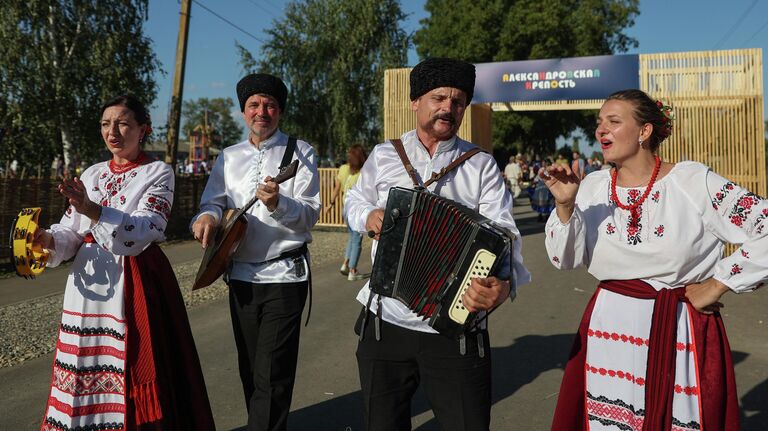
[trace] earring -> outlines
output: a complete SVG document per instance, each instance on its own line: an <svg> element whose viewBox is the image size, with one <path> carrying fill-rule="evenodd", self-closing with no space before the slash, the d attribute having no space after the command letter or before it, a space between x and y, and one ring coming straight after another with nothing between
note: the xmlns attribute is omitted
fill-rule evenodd
<svg viewBox="0 0 768 431"><path fill-rule="evenodd" d="M641 139L639 139L639 145L642 149L643 144L643 140Z"/></svg>

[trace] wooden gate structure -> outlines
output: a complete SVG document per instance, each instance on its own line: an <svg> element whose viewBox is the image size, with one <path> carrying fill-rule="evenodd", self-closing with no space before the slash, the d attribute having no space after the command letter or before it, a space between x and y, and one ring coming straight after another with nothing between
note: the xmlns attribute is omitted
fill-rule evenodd
<svg viewBox="0 0 768 431"><path fill-rule="evenodd" d="M762 196L768 196L764 139L763 84L762 75L763 69L761 48L732 50L647 54L639 54L639 87L654 98L663 100L673 106L677 119L672 136L661 145L660 154L663 159L672 162L695 160L710 166L714 171ZM522 102L509 102L469 105L458 135L491 152L492 111L598 110L604 101L600 99ZM411 67L385 70L384 85L384 139L399 138L403 133L416 127L415 115L411 108L409 78ZM322 201L328 202L336 170L321 172ZM337 226L342 224L340 207L321 215L320 225Z"/></svg>
<svg viewBox="0 0 768 431"><path fill-rule="evenodd" d="M762 49L733 50L648 54L639 54L640 88L656 99L662 99L672 105L677 116L676 126L671 137L661 146L660 153L663 159L672 162L687 160L699 161L709 166L716 172L762 196L767 196L763 103ZM563 100L470 105L458 135L486 149L491 150L491 112L508 110L521 111L555 110L598 110L604 100ZM415 128L415 115L410 109L408 76L411 68L386 70L384 86L384 133L386 139L400 137L402 133Z"/></svg>

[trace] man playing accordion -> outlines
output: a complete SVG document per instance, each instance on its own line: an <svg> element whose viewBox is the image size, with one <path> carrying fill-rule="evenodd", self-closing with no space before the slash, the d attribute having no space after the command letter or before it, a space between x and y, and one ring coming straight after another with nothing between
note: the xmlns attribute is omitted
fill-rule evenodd
<svg viewBox="0 0 768 431"><path fill-rule="evenodd" d="M377 145L363 167L357 184L348 192L345 203L350 227L360 232L368 231L376 240L371 257L375 257L390 189L394 187L412 188L416 184L425 187L426 191L454 201L475 211L511 233L515 238L511 259L505 257L496 273L485 278L473 278L462 300L469 312L490 310L514 295L516 286L530 282L530 275L522 263L520 235L512 216L512 197L506 189L502 176L492 156L481 151L456 166L436 181L423 181L477 147L456 136L466 108L472 100L476 70L473 65L459 60L432 58L419 63L410 74L412 109L416 114L417 128L402 135L401 139ZM486 325L468 326L467 332L457 339L440 335L424 320L398 300L373 294L367 283L356 297L365 307L355 328L361 338L356 351L364 404L366 430L410 430L410 406L412 396L421 382L429 398L435 415L444 430L488 430L490 425L491 387L490 345ZM410 174L405 166L412 167Z"/></svg>

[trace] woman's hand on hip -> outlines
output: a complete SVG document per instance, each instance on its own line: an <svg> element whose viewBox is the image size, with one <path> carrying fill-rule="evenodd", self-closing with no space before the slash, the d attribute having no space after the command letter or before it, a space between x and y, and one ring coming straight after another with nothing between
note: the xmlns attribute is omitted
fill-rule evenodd
<svg viewBox="0 0 768 431"><path fill-rule="evenodd" d="M713 278L711 278L701 283L695 283L686 286L686 297L694 308L698 311L705 314L711 314L715 312L719 312L724 305L719 301L722 295L730 290L728 286Z"/></svg>

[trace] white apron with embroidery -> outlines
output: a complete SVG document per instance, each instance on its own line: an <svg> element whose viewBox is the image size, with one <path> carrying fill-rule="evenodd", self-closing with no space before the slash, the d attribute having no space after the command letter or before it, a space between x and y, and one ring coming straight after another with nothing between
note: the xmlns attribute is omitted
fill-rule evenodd
<svg viewBox="0 0 768 431"><path fill-rule="evenodd" d="M630 221L630 212L618 208L610 200L610 171L597 171L584 178L577 195L575 212L567 224L562 223L553 211L546 225L546 248L552 263L562 270L584 265L599 280L641 279L657 289L680 287L714 277L737 292L751 291L761 286L768 277L767 202L748 191L712 172L704 165L694 162L681 162L655 184L640 208L640 219L636 222ZM653 301L637 299L603 290L598 294L589 324L586 365L587 413L591 430L642 430L644 407L646 366ZM701 430L699 392L708 388L699 388L695 357L695 343L690 330L690 312L697 312L687 304L679 303L677 313L677 349L675 383L673 398L673 431ZM637 201L646 188L617 188L618 199L625 204ZM734 254L722 259L723 241L742 245Z"/></svg>
<svg viewBox="0 0 768 431"><path fill-rule="evenodd" d="M99 222L95 223L70 207L60 221L49 229L55 238L55 251L48 266L57 266L63 261L74 257L65 292L62 318L55 356L50 394L41 430L63 430L76 428L122 430L125 426L125 332L123 281L124 256L138 255L152 243L164 240L164 232L170 213L173 197L174 177L172 169L164 163L155 161L121 173L113 172L106 161L87 168L81 177L90 199L104 207ZM82 243L89 232L94 236L95 243Z"/></svg>

